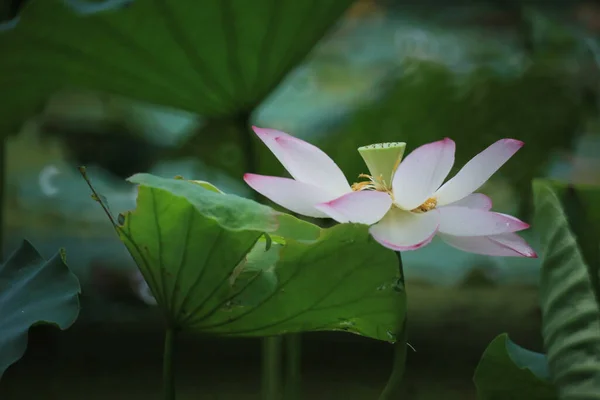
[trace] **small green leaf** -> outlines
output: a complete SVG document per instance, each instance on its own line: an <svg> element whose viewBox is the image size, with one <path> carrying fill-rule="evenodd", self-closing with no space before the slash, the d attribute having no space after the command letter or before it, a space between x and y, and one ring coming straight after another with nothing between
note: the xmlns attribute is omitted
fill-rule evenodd
<svg viewBox="0 0 600 400"><path fill-rule="evenodd" d="M310 224L247 199L211 191L189 181L161 178L141 173L129 179L140 185L136 210L126 214L117 231L137 263L159 305L164 311L171 325L181 329L218 335L243 336L264 336L295 332L321 330L343 330L387 341L398 333L405 314L406 300L404 291L398 290L396 283L399 278L398 262L394 253L378 245L370 236L366 225L345 224L322 230L317 227L306 229ZM272 246L266 251L265 232L272 236ZM282 221L288 231L296 236L280 235Z"/></svg>
<svg viewBox="0 0 600 400"><path fill-rule="evenodd" d="M546 357L542 354L533 352L520 347L510 340L507 334L501 334L490 343L483 354L475 372L474 379L479 400L502 400L506 399L519 400L546 400L557 399L556 392L549 379L548 369Z"/></svg>
<svg viewBox="0 0 600 400"><path fill-rule="evenodd" d="M539 180L533 183L535 209L534 227L540 233L543 251L540 290L541 305L543 320L543 335L551 374L561 399L600 399L600 311L594 295L589 270L598 271L598 266L589 269L585 262L575 236L572 232L559 198L549 183Z"/></svg>
<svg viewBox="0 0 600 400"><path fill-rule="evenodd" d="M24 241L21 245L0 268L0 378L7 368L22 357L27 347L29 327L39 324L52 324L63 330L71 326L78 317L80 285L78 280L65 264L64 251L60 251L49 260L45 260L28 241Z"/></svg>

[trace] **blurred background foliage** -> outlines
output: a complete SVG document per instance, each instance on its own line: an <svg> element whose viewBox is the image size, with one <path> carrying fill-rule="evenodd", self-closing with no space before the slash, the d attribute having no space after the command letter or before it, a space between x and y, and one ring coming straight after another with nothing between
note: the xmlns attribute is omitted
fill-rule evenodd
<svg viewBox="0 0 600 400"><path fill-rule="evenodd" d="M135 266L75 169L83 163L99 191L105 195L116 213L135 207L135 188L123 181L135 172L208 180L226 192L254 196L240 178L246 171L285 176L285 171L263 145L247 131L246 118L255 125L280 129L312 142L330 154L352 182L365 168L356 150L358 146L385 141L406 141L410 149L447 136L458 142L455 170L494 141L507 136L525 141L526 146L481 190L494 198L494 209L531 220L530 180L535 177L548 176L572 183L600 185L600 121L598 117L600 3L593 1L452 1L356 0L311 51L252 112L214 117L134 101L114 94L65 87L46 98L43 107L6 140L4 249L14 249L24 236L36 244L46 257L63 245L67 250L70 266L82 280L84 298L78 331L52 339L62 358L91 357L90 375L99 374L104 364L117 371L140 362L160 335L154 312L135 297L128 282ZM436 242L424 250L404 253L404 262L409 282L410 341L418 351L410 355L412 399L474 399L470 378L480 353L491 339L504 330L523 347L541 348L536 288L540 260L487 257L463 253ZM317 399L332 399L349 390L358 399L373 399L387 377L389 357L386 345L338 334L312 334L305 338L307 393ZM205 398L258 399L258 386L249 379L256 376L257 341L219 341L213 345L203 341L194 358L230 362L244 358L252 371L247 374L210 372L198 383L182 372L191 399L195 390L209 394ZM117 351L93 352L82 338L100 333L105 347L116 341L132 348L125 362ZM124 398L147 398L144 379L155 372L145 370L137 380L117 384ZM7 399L27 399L8 378L3 383ZM229 379L247 388L238 393L221 394ZM37 364L26 359L13 371L16 379ZM58 372L47 377L50 393L60 393ZM88 386L78 382L71 391L90 398ZM323 341L339 343L325 352L331 361L323 361ZM452 360L453 366L431 368L441 359ZM18 1L0 3L16 14ZM343 387L351 380L364 383L351 389ZM525 232L525 237L537 246L534 232ZM91 378L80 371L79 381L88 382ZM122 367L114 367L112 357L118 356ZM426 382L443 382L433 389Z"/></svg>

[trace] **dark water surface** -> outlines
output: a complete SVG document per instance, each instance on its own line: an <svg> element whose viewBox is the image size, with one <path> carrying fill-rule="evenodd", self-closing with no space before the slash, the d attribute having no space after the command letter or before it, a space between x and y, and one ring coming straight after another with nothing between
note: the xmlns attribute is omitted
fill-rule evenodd
<svg viewBox="0 0 600 400"><path fill-rule="evenodd" d="M104 331L85 328L89 331L64 333L59 336L34 332L29 354L9 371L0 384L0 399L5 400L61 399L68 400L142 400L161 399L161 358L162 338L160 332L136 328L131 329L123 335L123 330ZM302 398L318 400L348 399L365 400L376 399L385 384L389 371L391 357L389 345L344 334L310 334L304 335L303 344L304 349ZM258 339L201 340L185 337L179 342L176 369L179 400L206 399L221 399L260 400L260 344ZM434 354L422 347L419 352L410 354L407 399L424 400L466 400L475 399L471 378L477 358L458 360L457 354L450 352L438 354L437 361L432 363Z"/></svg>

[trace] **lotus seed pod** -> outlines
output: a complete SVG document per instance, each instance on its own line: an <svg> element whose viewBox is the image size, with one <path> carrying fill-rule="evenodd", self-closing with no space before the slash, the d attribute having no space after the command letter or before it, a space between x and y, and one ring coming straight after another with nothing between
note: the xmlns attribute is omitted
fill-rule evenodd
<svg viewBox="0 0 600 400"><path fill-rule="evenodd" d="M358 148L360 154L368 168L372 177L376 179L382 178L386 185L390 186L392 181L393 176L403 156L407 144L403 142L391 142L389 143L382 143L365 146Z"/></svg>

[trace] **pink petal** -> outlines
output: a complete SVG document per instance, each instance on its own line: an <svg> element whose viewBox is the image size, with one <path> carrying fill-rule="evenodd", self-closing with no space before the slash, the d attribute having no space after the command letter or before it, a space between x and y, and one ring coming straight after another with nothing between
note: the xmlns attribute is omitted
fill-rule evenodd
<svg viewBox="0 0 600 400"><path fill-rule="evenodd" d="M255 133L262 140L291 175L298 181L314 185L327 190L338 197L351 191L348 181L343 173L333 160L317 147L311 144L278 130L253 127Z"/></svg>
<svg viewBox="0 0 600 400"><path fill-rule="evenodd" d="M332 200L335 196L313 185L287 178L267 176L246 173L244 177L245 182L255 190L275 203L296 213L311 217L329 218L327 215L313 207L317 204Z"/></svg>
<svg viewBox="0 0 600 400"><path fill-rule="evenodd" d="M457 236L486 236L518 231L529 228L529 225L514 217L499 213L484 210L453 206L439 207L440 217L440 224L439 231L442 233Z"/></svg>
<svg viewBox="0 0 600 400"><path fill-rule="evenodd" d="M536 252L519 236L513 233L506 233L502 234L489 236L463 237L442 234L438 235L449 245L464 251L479 254L494 256L522 257L537 258Z"/></svg>
<svg viewBox="0 0 600 400"><path fill-rule="evenodd" d="M371 225L381 220L391 207L392 199L388 193L376 191L355 191L347 194L328 202L316 205L315 207L338 222L343 223L351 222Z"/></svg>
<svg viewBox="0 0 600 400"><path fill-rule="evenodd" d="M457 201L472 193L480 187L511 157L525 144L520 141L512 139L501 139L493 144L470 160L453 178L448 181L437 191L436 196L438 200L438 205L446 205Z"/></svg>
<svg viewBox="0 0 600 400"><path fill-rule="evenodd" d="M388 213L375 225L371 226L369 230L374 239L384 246L393 250L400 251L415 250L424 246L431 242L438 230L439 224L439 214L438 210L433 210L429 212L418 214L392 207Z"/></svg>
<svg viewBox="0 0 600 400"><path fill-rule="evenodd" d="M462 199L450 204L449 206L455 206L471 208L480 209L488 211L492 208L492 200L487 196L483 194L479 193L472 193Z"/></svg>
<svg viewBox="0 0 600 400"><path fill-rule="evenodd" d="M393 178L392 185L395 202L400 208L407 210L411 210L423 204L427 199L433 195L443 182L454 164L455 143L451 139L445 138L446 139L423 145L411 152L400 164Z"/></svg>

